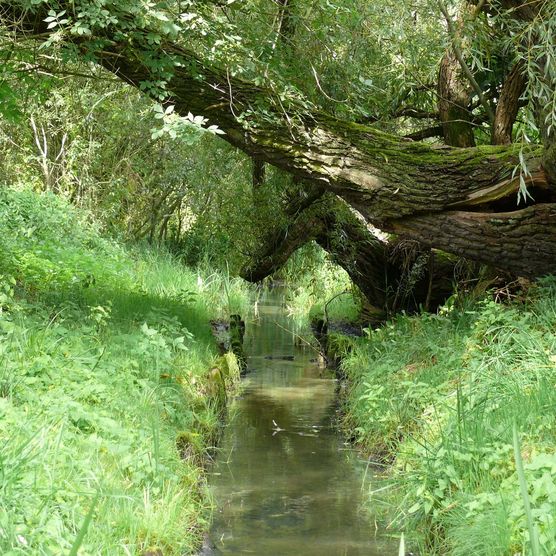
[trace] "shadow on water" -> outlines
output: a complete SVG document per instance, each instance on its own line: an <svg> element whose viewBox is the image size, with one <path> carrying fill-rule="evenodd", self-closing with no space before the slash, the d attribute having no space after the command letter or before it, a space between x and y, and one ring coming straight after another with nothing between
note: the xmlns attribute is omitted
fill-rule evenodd
<svg viewBox="0 0 556 556"><path fill-rule="evenodd" d="M248 327L246 346L251 372L244 381L240 396L234 401L233 416L226 430L210 480L217 508L204 555L253 554L271 556L297 555L342 556L385 556L397 554L397 545L376 531L373 516L362 508L365 486L366 465L343 441L334 425L336 402L334 378L311 362L314 352L295 346L292 334L283 329L288 327L287 317L280 306L281 296L273 293L260 305L260 321ZM293 361L276 358L293 355Z"/></svg>

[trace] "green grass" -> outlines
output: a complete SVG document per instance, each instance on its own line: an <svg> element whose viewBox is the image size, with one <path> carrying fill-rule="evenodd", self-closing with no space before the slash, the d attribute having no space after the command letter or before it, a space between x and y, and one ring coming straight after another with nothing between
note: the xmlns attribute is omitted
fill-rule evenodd
<svg viewBox="0 0 556 556"><path fill-rule="evenodd" d="M198 545L210 513L203 464L217 434L220 407L217 389L210 381L210 369L218 364L227 371L230 384L238 375L232 359L218 359L208 320L246 310L247 288L223 274L192 271L167 254L142 247L129 248L103 237L87 217L56 197L24 191L1 190L0 197L0 551L1 555L135 554L154 546L169 554L192 553Z"/></svg>
<svg viewBox="0 0 556 556"><path fill-rule="evenodd" d="M344 425L360 446L376 459L391 466L393 502L397 510L391 515L393 528L405 532L406 542L425 554L508 556L518 553L551 555L556 553L556 352L556 284L553 279L547 279L532 288L524 298L507 305L488 300L462 307L447 306L438 315L400 316L361 340L351 340L342 365L351 385L345 399ZM517 446L514 425L521 441Z"/></svg>

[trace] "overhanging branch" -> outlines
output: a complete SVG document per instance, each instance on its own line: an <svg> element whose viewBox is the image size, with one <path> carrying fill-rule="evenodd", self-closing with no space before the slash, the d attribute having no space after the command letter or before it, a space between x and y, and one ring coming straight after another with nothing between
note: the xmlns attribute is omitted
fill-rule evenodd
<svg viewBox="0 0 556 556"><path fill-rule="evenodd" d="M207 64L193 52L174 42L162 41L156 48L148 44L147 30L116 40L115 29L107 29L98 39L105 40L102 51L95 51L99 63L136 88L153 79L151 69L144 60L160 54L165 61L172 60L171 74L166 87L177 112L203 115L226 132L224 138L250 155L276 166L303 180L339 195L379 228L396 229L407 219L415 225L406 231L420 237L418 222L423 219L423 227L435 221L446 232L428 235L428 244L450 251L445 213L455 206L465 210L472 199L475 208L483 206L482 192L501 191L509 199L519 189L519 179L511 179L519 165L519 155L524 156L531 174L544 181L550 198L554 184L546 182L540 163L541 148L533 146L523 154L519 145L467 148L441 148L384 133L370 127L343 121L313 109L295 98L283 99L278 93L234 77L228 69ZM513 257L501 258L504 241L493 236L492 242L481 246L460 244L454 248L459 254L480 260L497 260L503 265L523 271L523 265ZM37 34L48 33L42 12L22 14L20 29ZM555 242L550 221L540 219L534 232L546 242ZM547 260L551 250L540 251L533 272L552 267L554 259ZM482 227L487 238L492 230L489 219L475 218L475 231L480 236ZM86 53L95 45L80 37L67 37ZM71 3L63 1L60 6L72 13ZM2 4L13 10L13 3ZM493 210L485 203L484 210Z"/></svg>

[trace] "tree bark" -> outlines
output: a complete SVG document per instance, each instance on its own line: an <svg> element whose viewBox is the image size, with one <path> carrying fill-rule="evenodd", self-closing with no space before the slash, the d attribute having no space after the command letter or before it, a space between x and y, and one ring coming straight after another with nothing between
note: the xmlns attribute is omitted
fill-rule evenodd
<svg viewBox="0 0 556 556"><path fill-rule="evenodd" d="M390 315L400 311L413 312L426 304L433 309L442 303L453 292L454 266L456 261L439 255L437 265L429 265L431 251L420 247L416 242L388 242L381 239L339 199L332 195L326 195L304 209L284 228L274 231L260 246L259 251L241 273L242 277L255 283L277 272L297 249L314 240L329 254L332 260L346 271L367 301L366 312L374 324L384 321Z"/></svg>
<svg viewBox="0 0 556 556"><path fill-rule="evenodd" d="M254 189L258 188L264 184L265 178L265 166L264 162L256 158L252 158L252 184Z"/></svg>
<svg viewBox="0 0 556 556"><path fill-rule="evenodd" d="M280 7L278 16L279 20L278 25L278 32L281 39L285 46L288 47L295 33L295 26L292 15L293 9L293 0L277 0L277 2Z"/></svg>
<svg viewBox="0 0 556 556"><path fill-rule="evenodd" d="M533 276L556 271L556 259L553 255L556 238L549 216L554 212L556 177L551 171L547 177L541 164L542 148L532 146L524 155L532 177L527 179L529 186L543 188L543 203L527 209L534 217L534 230L521 212L496 214L499 200L513 200L520 186L515 170L519 163L520 145L467 148L445 148L405 140L370 127L344 121L318 111L295 99L284 99L277 93L232 76L229 70L206 64L190 50L170 41L161 41L153 55L153 46L136 32L132 37L118 39L113 30L109 29L93 39L105 39L102 51L96 50L97 62L137 88L153 78L148 62L156 53L171 72L166 87L179 114L202 114L226 133L225 139L247 153L340 196L377 227L386 230L403 230L404 235L470 259L490 262L508 271ZM19 31L46 34L45 12L19 14ZM464 221L473 220L473 233L461 234L461 214L473 214ZM88 52L95 44L73 36L78 49ZM512 231L493 225L498 220L514 223ZM58 6L73 15L71 2L60 2ZM526 254L527 264L514 255L517 250ZM4 11L14 10L14 3L3 3ZM545 152L544 165L551 168L552 153L548 159ZM542 244L542 249L532 249L531 244Z"/></svg>
<svg viewBox="0 0 556 556"><path fill-rule="evenodd" d="M463 25L463 18L470 7L466 1L461 6L457 24L453 23L445 5L442 0L438 0L439 7L446 21L447 29L451 44L447 49L440 63L439 68L437 87L438 101L438 111L443 130L444 141L448 145L458 147L475 147L475 140L470 107L471 102L471 95L473 88L470 82L476 83L465 62L461 48L461 29Z"/></svg>
<svg viewBox="0 0 556 556"><path fill-rule="evenodd" d="M498 145L511 144L512 140L512 133L513 125L516 119L519 108L520 98L525 90L527 82L524 72L523 64L518 61L513 67L506 78L503 84L496 110L492 133L492 143Z"/></svg>
<svg viewBox="0 0 556 556"><path fill-rule="evenodd" d="M502 213L482 213L462 211L450 211L438 214L389 222L389 229L403 237L408 237L425 245L433 246L491 266L500 267L496 258L504 259L504 267L511 267L513 273L524 276L538 276L556 271L556 204L539 204L517 211Z"/></svg>
<svg viewBox="0 0 556 556"><path fill-rule="evenodd" d="M240 276L251 282L259 282L278 271L288 260L295 251L315 238L317 234L322 233L325 224L317 214L304 213L302 218L298 218L285 228L273 232L259 248L259 252L255 255L247 266L242 269Z"/></svg>
<svg viewBox="0 0 556 556"><path fill-rule="evenodd" d="M331 209L323 217L324 226L322 232L316 235L316 242L331 255L332 260L345 270L367 300L366 314L372 317L372 323L376 324L403 310L409 313L417 311L428 303L429 308L434 310L453 293L454 267L457 261L440 255L437 266L428 265L433 252L416 242L386 241L378 238L361 219L352 214Z"/></svg>
<svg viewBox="0 0 556 556"><path fill-rule="evenodd" d="M458 61L452 49L449 49L441 60L438 79L438 108L443 130L443 134L446 144L458 147L471 147L475 145L475 138L468 108L471 99L469 86L465 81Z"/></svg>

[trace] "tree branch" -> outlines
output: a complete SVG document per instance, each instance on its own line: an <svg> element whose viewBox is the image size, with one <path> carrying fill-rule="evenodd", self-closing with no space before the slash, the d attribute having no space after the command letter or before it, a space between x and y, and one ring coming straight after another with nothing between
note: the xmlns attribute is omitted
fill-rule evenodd
<svg viewBox="0 0 556 556"><path fill-rule="evenodd" d="M492 125L494 122L494 113L491 106L486 99L481 88L475 79L471 71L465 61L460 47L458 43L458 34L455 28L445 5L442 0L438 0L439 7L446 21L454 53L464 74L468 80L477 95L487 114Z"/></svg>
<svg viewBox="0 0 556 556"><path fill-rule="evenodd" d="M437 125L431 127L425 128L419 131L415 132L409 134L404 136L407 140L408 139L415 141L421 141L428 138L435 137L443 137L443 129L442 125Z"/></svg>

